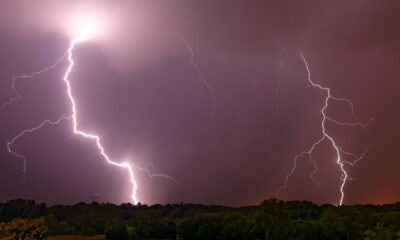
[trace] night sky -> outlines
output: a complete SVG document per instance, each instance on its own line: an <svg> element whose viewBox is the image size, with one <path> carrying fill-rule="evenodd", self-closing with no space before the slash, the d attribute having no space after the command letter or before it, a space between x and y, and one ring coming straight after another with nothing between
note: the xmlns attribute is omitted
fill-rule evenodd
<svg viewBox="0 0 400 240"><path fill-rule="evenodd" d="M254 204L273 197L293 165L293 157L308 149L321 137L321 115L325 94L307 83L307 69L298 54L303 54L308 62L313 81L330 88L334 96L352 99L355 118L345 102L331 102L327 113L339 121L367 123L373 117L366 133L362 128L343 126L327 123L327 130L345 150L359 155L369 147L365 157L353 167L344 165L351 178L346 184L344 204L397 202L400 198L400 160L398 156L400 137L400 2L396 0L323 0L140 0L102 1L0 0L0 104L15 96L11 87L13 75L28 74L48 66L65 54L71 39L67 25L76 14L97 14L105 24L98 38L78 44L74 50L75 65L70 75L73 92L77 104L79 128L98 134L110 157L117 162L127 160L154 173L166 173L180 183L161 177L151 177L144 171L134 170L139 187L137 194L139 201L146 204L180 202L229 205L236 206ZM22 173L23 161L8 153L6 143L22 130L36 126L47 119L56 120L59 116L72 114L63 78L69 62L64 60L54 68L34 78L18 80L15 86L24 98L0 110L0 174L0 201L16 198L26 198L53 204L57 203L68 204L89 200L90 196L98 196L98 201L119 203L130 201L131 187L127 170L109 165L99 154L94 142L73 134L71 121L64 121L57 126L47 125L38 131L24 136L14 143L13 150L27 157L27 170L25 180ZM310 180L309 175L314 168L306 156L297 162L297 169L280 195L282 200L308 200L316 202L338 204L341 174L331 145L324 141L312 155L319 169L314 177L321 183L323 189Z"/></svg>

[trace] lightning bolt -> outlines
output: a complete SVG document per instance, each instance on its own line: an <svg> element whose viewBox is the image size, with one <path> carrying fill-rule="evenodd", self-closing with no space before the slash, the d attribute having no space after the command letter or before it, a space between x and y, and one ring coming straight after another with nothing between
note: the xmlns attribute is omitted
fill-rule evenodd
<svg viewBox="0 0 400 240"><path fill-rule="evenodd" d="M134 165L134 168L138 170L146 173L150 178L155 178L153 177L160 178L164 178L173 182L177 184L180 184L180 182L174 178L164 173L155 173L150 171L149 169L137 166L138 165ZM151 167L154 168L154 166Z"/></svg>
<svg viewBox="0 0 400 240"><path fill-rule="evenodd" d="M311 72L307 61L303 54L299 54L305 66L307 73L307 80L310 85L326 93L324 104L320 112L322 116L321 127L321 136L308 150L296 155L293 161L293 167L285 177L283 186L282 186L277 190L276 197L279 197L281 191L287 188L289 180L297 168L297 161L306 155L315 168L310 175L310 179L322 187L314 177L318 170L316 162L312 157L313 152L322 142L327 141L335 151L336 164L337 164L341 172L341 178L340 176L341 183L339 189L340 195L338 205L342 205L344 200L345 194L344 189L348 180L351 180L348 173L345 168L345 164L352 166L355 166L365 155L369 147L359 156L353 153L343 150L329 133L327 133L326 126L326 122L331 122L339 126L361 127L365 131L370 134L367 127L372 120L372 118L366 123L361 123L357 122L355 123L341 122L333 118L328 116L326 112L329 106L329 101L334 101L338 102L343 101L349 104L354 117L354 107L352 101L346 98L337 98L331 94L331 89L314 82L311 78ZM345 161L343 156L353 157L354 161Z"/></svg>
<svg viewBox="0 0 400 240"><path fill-rule="evenodd" d="M281 95L284 101L285 99L286 101L285 95L281 86L282 85L281 80L281 73L283 70L284 66L284 62L281 60L280 59L278 70L276 76L276 85L274 97L275 104L275 108L274 111L277 112L279 108L279 95ZM281 48L281 55L284 55L287 59L288 55L287 51L283 48Z"/></svg>
<svg viewBox="0 0 400 240"><path fill-rule="evenodd" d="M11 98L7 101L0 105L0 109L3 109L10 105L16 101L22 99L22 96L16 88L15 86L18 79L32 79L36 77L38 75L40 75L52 69L57 66L60 62L62 62L67 55L67 53L57 60L51 65L44 68L43 69L36 72L34 72L30 74L26 74L15 76L13 77L12 82L12 91L14 92L15 96L16 97Z"/></svg>
<svg viewBox="0 0 400 240"><path fill-rule="evenodd" d="M276 75L276 84L274 93L273 98L274 106L273 111L269 119L269 125L267 129L268 134L271 131L275 124L280 105L280 95L285 102L286 100L285 95L282 89L281 73L282 73L284 66L282 59L281 61L280 59ZM281 51L287 58L288 54L285 49L281 48Z"/></svg>
<svg viewBox="0 0 400 240"><path fill-rule="evenodd" d="M213 118L215 115L216 110L218 101L218 97L224 101L226 103L232 107L232 111L233 115L237 118L241 118L241 117L236 111L232 105L232 103L222 94L214 89L210 84L208 80L200 70L198 65L195 60L195 54L193 49L185 38L181 37L180 36L180 40L184 43L185 47L190 54L190 63L198 76L198 80L207 90L212 100L213 104L211 111L211 117Z"/></svg>
<svg viewBox="0 0 400 240"><path fill-rule="evenodd" d="M70 118L65 116L61 116L60 118L55 121L47 120L44 121L38 125L32 128L23 130L23 131L19 133L11 139L12 140L7 141L7 148L8 152L18 158L22 159L23 163L23 179L24 181L26 176L27 164L26 157L12 150L11 146L20 138L26 134L31 133L42 128L43 126L48 125L56 125L60 124L61 121L70 119Z"/></svg>
<svg viewBox="0 0 400 240"><path fill-rule="evenodd" d="M213 104L211 112L211 117L214 117L217 106L217 99L215 90L212 88L207 79L202 73L199 69L199 67L197 63L195 61L195 54L193 49L185 38L180 38L180 39L184 44L186 48L189 51L190 55L190 62L193 67L195 71L198 76L198 80L205 86L208 91L211 98L212 98Z"/></svg>
<svg viewBox="0 0 400 240"><path fill-rule="evenodd" d="M22 79L33 78L54 68L67 57L69 64L63 78L66 87L68 98L71 104L71 108L72 114L69 116L62 115L55 121L47 119L34 127L26 129L20 132L7 142L7 149L9 153L23 161L23 179L26 179L27 161L25 156L16 152L12 149L12 145L19 139L25 135L36 131L47 125L58 125L65 120L72 120L73 126L73 133L82 137L93 140L95 142L101 156L105 159L107 163L127 170L129 174L129 178L132 186L132 191L131 196L132 200L136 205L138 202L137 193L138 185L135 179L133 169L145 172L150 178L157 177L164 178L179 184L181 183L172 177L164 173L155 173L145 168L135 165L129 161L119 162L112 161L110 157L106 153L104 147L102 146L100 137L96 134L88 133L78 128L77 112L76 107L76 102L72 93L71 83L69 77L74 65L73 55L73 51L77 43L84 42L84 38L74 38L70 43L68 50L62 57L49 66L43 69L28 75L28 74L16 76L13 77L12 84L12 89L15 94L15 96L4 103L0 105L0 109L5 108L18 100L22 99L22 95L18 91L15 86L18 79Z"/></svg>
<svg viewBox="0 0 400 240"><path fill-rule="evenodd" d="M107 163L118 167L125 168L129 172L130 180L132 185L132 189L131 198L136 205L138 203L137 192L138 185L136 181L135 181L132 164L128 162L124 162L120 163L113 161L110 158L106 153L104 148L101 143L101 140L99 136L95 134L87 133L81 130L79 130L78 125L77 116L76 103L72 93L71 82L70 84L69 76L73 68L74 64L73 56L73 52L75 45L83 40L79 38L74 38L70 43L68 50L68 59L69 65L64 75L63 80L65 82L67 89L67 94L70 101L71 105L72 116L71 116L73 124L73 130L74 134L82 136L82 137L94 140L99 151L102 156L107 162Z"/></svg>
<svg viewBox="0 0 400 240"><path fill-rule="evenodd" d="M23 97L17 89L16 86L17 80L32 79L39 75L40 75L56 67L60 63L64 60L68 53L65 53L62 57L58 59L50 65L38 71L34 72L30 74L25 74L13 76L12 81L11 88L15 96L0 105L0 109L4 109L15 102L21 100ZM23 161L23 165L22 167L23 173L22 180L25 181L27 168L27 164L26 157L12 150L11 146L21 137L27 133L31 133L39 129L48 124L53 125L57 125L63 120L69 119L68 117L62 116L56 121L46 120L35 127L30 129L26 129L14 136L11 140L7 141L7 151L11 154Z"/></svg>
<svg viewBox="0 0 400 240"><path fill-rule="evenodd" d="M267 132L270 132L274 126L276 121L276 118L278 113L280 101L279 102L279 97L281 90L281 73L283 69L283 65L282 61L279 61L279 66L276 75L276 84L275 91L273 96L273 100L274 104L273 111L269 119L269 125L267 129Z"/></svg>

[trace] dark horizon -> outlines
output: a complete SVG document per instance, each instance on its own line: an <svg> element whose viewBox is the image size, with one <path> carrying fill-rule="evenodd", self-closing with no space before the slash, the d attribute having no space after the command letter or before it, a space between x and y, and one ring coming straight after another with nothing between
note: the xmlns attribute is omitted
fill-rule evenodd
<svg viewBox="0 0 400 240"><path fill-rule="evenodd" d="M74 206L82 204L88 205L97 204L101 205L105 205L109 204L117 206L130 205L134 207L142 207L146 206L150 207L161 206L165 207L166 206L192 205L195 206L219 207L235 209L256 207L261 205L266 202L276 201L284 204L297 203L311 204L320 207L325 206L329 206L338 208L343 207L369 206L380 207L386 206L399 205L400 201L388 203L375 204L367 203L345 204L341 205L341 206L333 204L327 203L316 203L312 201L306 200L284 200L273 198L263 200L258 203L237 206L220 204L209 204L190 202L184 202L158 203L148 204L139 202L138 204L134 204L131 202L120 202L122 203L105 202L94 200L87 201L83 200L78 202L67 204L51 204L44 202L37 201L32 199L27 199L16 198L5 200L0 202L0 204L4 204L12 202L21 201L34 201L35 205L40 205L44 204L48 207L67 206Z"/></svg>

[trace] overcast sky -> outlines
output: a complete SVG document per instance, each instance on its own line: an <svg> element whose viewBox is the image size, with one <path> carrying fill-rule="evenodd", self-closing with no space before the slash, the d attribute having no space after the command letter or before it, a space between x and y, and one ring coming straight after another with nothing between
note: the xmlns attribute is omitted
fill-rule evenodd
<svg viewBox="0 0 400 240"><path fill-rule="evenodd" d="M321 109L324 104L325 93L308 84L306 67L298 54L303 54L308 62L313 81L330 88L333 96L351 99L354 105L354 116L346 102L331 102L326 114L342 122L367 122L372 118L368 134L360 128L327 123L327 131L344 150L360 155L369 147L364 159L355 166L344 165L351 178L345 186L345 204L394 202L400 199L398 148L400 141L399 71L400 61L400 3L396 0L375 1L342 0L338 1L302 0L250 1L246 0L90 1L0 0L0 104L16 96L11 87L13 76L32 73L50 65L65 54L71 40L71 21L79 15L96 15L102 24L101 34L87 42L79 43L73 51L75 64L70 76L73 93L77 104L79 127L100 136L108 154L117 162L127 160L154 173L165 173L177 180L179 184L164 178L151 178L144 171L135 170L139 200L144 203L189 202L211 204L242 205L255 204L274 196L293 166L293 157L311 147L321 136ZM14 151L27 157L27 170L25 180L22 173L23 161L8 153L6 142L25 129L34 127L47 119L56 120L59 116L72 114L63 78L69 62L65 59L54 68L32 79L23 79L16 82L16 87L24 98L0 110L0 161L0 201L16 198L27 198L50 203L72 203L89 200L89 196L99 196L99 201L130 202L131 187L127 171L107 164L99 154L94 142L72 134L72 121L65 121L57 126L46 126L19 139L12 146ZM329 141L320 144L312 156L319 168L314 176L323 188L311 181L309 176L314 170L307 157L299 159L296 170L279 196L285 200L309 200L319 203L337 204L340 197L341 172L336 162L335 153Z"/></svg>

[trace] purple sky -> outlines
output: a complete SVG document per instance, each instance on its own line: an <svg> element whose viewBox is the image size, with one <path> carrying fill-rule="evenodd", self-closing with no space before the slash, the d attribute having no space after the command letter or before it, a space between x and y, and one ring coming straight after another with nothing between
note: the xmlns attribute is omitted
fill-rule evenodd
<svg viewBox="0 0 400 240"><path fill-rule="evenodd" d="M370 145L365 158L354 167L345 166L352 179L345 187L345 204L394 202L400 199L398 146L400 142L400 82L400 55L399 2L395 0L379 1L369 0L360 2L356 0L324 1L317 0L283 1L210 0L186 1L179 0L161 1L120 1L116 4L106 1L47 1L2 0L0 4L0 104L15 96L11 87L13 75L35 72L51 64L66 52L70 39L63 26L63 17L77 9L100 9L102 17L111 19L104 36L92 42L81 43L74 50L75 66L70 78L77 105L80 128L100 135L107 152L115 160L130 159L139 166L167 174L178 180L178 184L164 178L150 178L145 172L135 171L139 201L146 203L188 202L236 205L254 204L274 196L292 166L293 157L311 146L321 135L321 110L325 94L307 84L307 74L299 52L307 58L314 81L330 88L335 96L349 98L354 102L356 120L345 103L331 103L328 114L343 122L374 120L369 127L371 136L360 129L328 124L328 131L344 149L359 154ZM6 142L24 129L36 126L44 120L70 114L70 107L62 77L69 63L65 60L55 68L33 79L20 80L15 84L23 99L0 111L0 164L0 201L16 198L28 198L51 203L72 203L89 200L92 195L99 196L99 201L128 202L131 188L126 170L108 165L99 155L94 143L73 134L71 121L64 122L57 126L47 126L18 140L13 146L14 150L27 157L27 178L22 182L22 161L7 153ZM308 178L313 169L306 157L298 161L298 168L280 197L285 200L304 199L322 203L337 203L339 196L340 172L329 144L324 142L313 156L320 168L315 177L324 187L324 191ZM194 61L214 91L216 98L216 114L212 117L213 99L191 63L191 55L181 38L187 40L195 55ZM282 84L276 100L275 93L278 76Z"/></svg>

